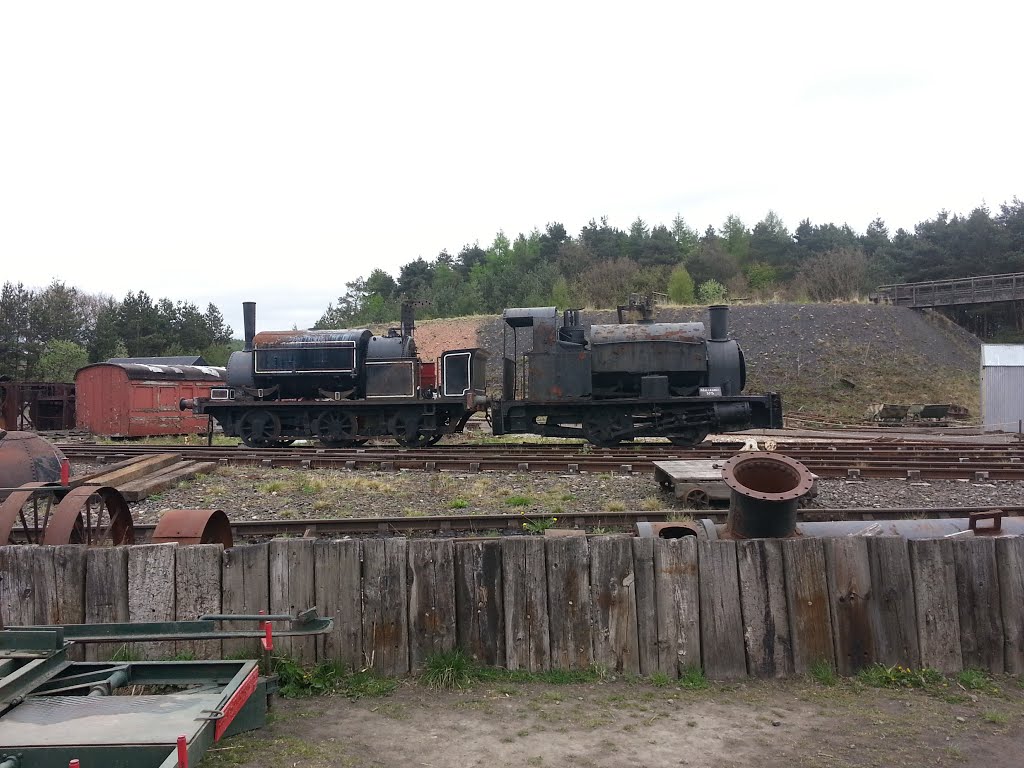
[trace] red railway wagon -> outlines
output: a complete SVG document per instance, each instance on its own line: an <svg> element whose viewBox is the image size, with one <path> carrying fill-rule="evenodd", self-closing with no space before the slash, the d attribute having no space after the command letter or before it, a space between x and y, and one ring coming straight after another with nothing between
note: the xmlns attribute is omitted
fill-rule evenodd
<svg viewBox="0 0 1024 768"><path fill-rule="evenodd" d="M211 386L223 386L226 376L225 368L208 366L164 365L108 362L89 365L78 370L75 377L76 389L76 425L97 435L113 437L139 437L204 433L207 428L209 418L178 409L181 398L209 397Z"/></svg>

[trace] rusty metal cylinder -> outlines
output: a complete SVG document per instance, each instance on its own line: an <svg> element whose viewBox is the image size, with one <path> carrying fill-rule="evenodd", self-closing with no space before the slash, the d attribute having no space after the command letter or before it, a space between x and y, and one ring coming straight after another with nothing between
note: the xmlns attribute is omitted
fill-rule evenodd
<svg viewBox="0 0 1024 768"><path fill-rule="evenodd" d="M710 325L709 330L710 334L709 338L715 340L723 340L728 339L729 325L728 319L729 313L729 307L726 305L714 305L709 307Z"/></svg>
<svg viewBox="0 0 1024 768"><path fill-rule="evenodd" d="M252 351L253 347L253 340L255 336L256 320L256 302L243 302L244 349L246 351Z"/></svg>
<svg viewBox="0 0 1024 768"><path fill-rule="evenodd" d="M752 452L734 456L723 464L723 480L731 490L730 509L726 525L726 534L733 538L780 538L795 535L799 500L813 487L814 477L804 465L789 457L774 453Z"/></svg>
<svg viewBox="0 0 1024 768"><path fill-rule="evenodd" d="M6 498L10 491L6 490L31 482L58 483L61 479L61 464L67 460L63 453L54 445L39 435L30 432L8 431L0 441L0 500Z"/></svg>

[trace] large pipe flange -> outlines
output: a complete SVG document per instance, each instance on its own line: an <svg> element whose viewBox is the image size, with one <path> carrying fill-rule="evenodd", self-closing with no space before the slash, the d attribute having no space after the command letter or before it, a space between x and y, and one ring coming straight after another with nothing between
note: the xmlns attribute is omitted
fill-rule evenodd
<svg viewBox="0 0 1024 768"><path fill-rule="evenodd" d="M797 513L800 499L813 488L814 476L803 464L789 457L776 453L753 452L734 456L723 464L723 480L731 490L731 501L725 535L734 538L778 538L796 535Z"/></svg>

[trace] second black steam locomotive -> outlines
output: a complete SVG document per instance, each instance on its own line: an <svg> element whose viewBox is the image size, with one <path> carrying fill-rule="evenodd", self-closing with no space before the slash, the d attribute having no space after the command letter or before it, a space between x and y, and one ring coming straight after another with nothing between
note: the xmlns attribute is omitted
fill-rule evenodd
<svg viewBox="0 0 1024 768"><path fill-rule="evenodd" d="M738 343L728 337L728 307L711 307L710 335L702 323L654 323L649 304L637 302L619 308L619 324L583 326L579 310L567 310L560 319L556 307L505 309L505 331L501 397L486 396L486 351L476 348L444 351L436 363L420 360L413 338L412 305L403 305L401 326L379 336L366 329L255 333L255 303L244 304L245 348L229 358L227 387L212 389L211 397L182 402L182 407L213 416L227 434L255 447L280 447L299 439L315 439L330 447L348 447L387 435L406 447L423 447L461 430L475 412L488 410L494 435L532 433L558 437L581 437L598 446L609 446L638 437L665 437L680 446L700 443L709 433L782 426L781 398L775 393L742 396L746 375L744 359ZM624 322L624 312L639 311L640 322Z"/></svg>

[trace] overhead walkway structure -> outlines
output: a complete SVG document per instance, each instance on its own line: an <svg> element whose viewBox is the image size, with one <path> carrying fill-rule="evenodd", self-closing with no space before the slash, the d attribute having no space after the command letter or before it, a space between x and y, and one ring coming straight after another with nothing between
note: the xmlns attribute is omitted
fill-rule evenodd
<svg viewBox="0 0 1024 768"><path fill-rule="evenodd" d="M886 303L915 308L978 304L1013 301L1024 301L1024 272L956 279L886 285L878 287L877 292L870 297L876 303Z"/></svg>

